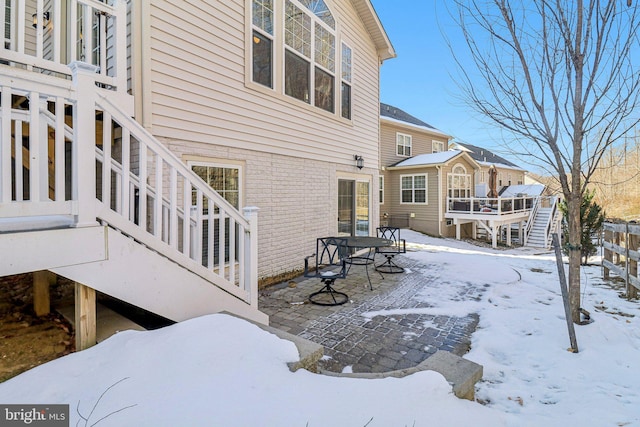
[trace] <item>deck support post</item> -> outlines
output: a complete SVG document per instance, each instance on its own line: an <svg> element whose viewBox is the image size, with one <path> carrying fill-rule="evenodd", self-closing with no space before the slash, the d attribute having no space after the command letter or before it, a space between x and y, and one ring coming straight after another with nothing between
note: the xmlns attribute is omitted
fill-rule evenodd
<svg viewBox="0 0 640 427"><path fill-rule="evenodd" d="M77 282L75 284L75 332L76 350L78 351L86 349L96 344L96 295L95 290Z"/></svg>
<svg viewBox="0 0 640 427"><path fill-rule="evenodd" d="M42 271L37 271L33 273L33 306L36 316L40 317L50 313L50 286L52 275L49 271L44 270Z"/></svg>

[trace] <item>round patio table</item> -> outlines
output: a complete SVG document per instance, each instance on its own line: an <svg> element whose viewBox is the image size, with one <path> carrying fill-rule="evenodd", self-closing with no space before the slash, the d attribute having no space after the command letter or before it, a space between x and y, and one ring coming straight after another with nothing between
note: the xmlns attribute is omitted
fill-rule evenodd
<svg viewBox="0 0 640 427"><path fill-rule="evenodd" d="M368 265L374 263L375 253L375 249L381 247L390 246L394 243L391 239L386 239L373 236L347 236L345 237L347 247L354 250L361 249L368 249L367 253L358 254L350 256L344 261L351 265L364 265L371 291L373 289L368 271ZM384 276L379 272L383 280Z"/></svg>

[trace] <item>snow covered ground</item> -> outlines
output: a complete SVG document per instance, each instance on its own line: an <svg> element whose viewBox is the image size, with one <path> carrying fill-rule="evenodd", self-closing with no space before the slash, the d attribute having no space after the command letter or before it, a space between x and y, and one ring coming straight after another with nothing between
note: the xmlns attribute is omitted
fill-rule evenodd
<svg viewBox="0 0 640 427"><path fill-rule="evenodd" d="M347 426L351 427L498 426L640 426L640 304L619 298L619 292L602 282L600 266L583 269L583 307L589 311L594 323L576 327L579 354L571 353L555 261L551 253L538 254L530 249L493 250L447 239L434 239L403 230L412 257L438 263L441 284L416 297L438 302L431 312L458 315L480 313L480 323L466 358L484 365L483 381L478 384L476 398L484 404L457 399L442 376L433 372L423 372L400 379L369 380L328 377L303 371L289 372L286 363L297 358L296 346L243 321L224 315L206 316L155 331L120 333L93 348L44 364L0 385L0 403L65 403L71 406L71 425L128 426ZM486 286L480 301L462 302L453 297L456 286ZM378 311L367 316L391 314Z"/></svg>

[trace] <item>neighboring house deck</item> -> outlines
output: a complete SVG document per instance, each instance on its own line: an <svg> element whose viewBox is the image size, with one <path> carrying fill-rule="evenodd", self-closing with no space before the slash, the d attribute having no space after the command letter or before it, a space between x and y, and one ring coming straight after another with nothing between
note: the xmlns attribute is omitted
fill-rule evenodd
<svg viewBox="0 0 640 427"><path fill-rule="evenodd" d="M0 275L48 270L75 281L80 349L95 340L88 334L95 325L95 291L103 292L176 321L223 310L267 324L268 320L257 305L258 282L280 279L301 270L303 255L312 252L316 236L374 232L377 222L379 65L396 55L369 0L357 0L336 4L249 0L172 2L108 0L8 0L0 12L0 19L5 25L4 42L0 49L0 250L3 254ZM36 299L46 299L46 285L39 284ZM363 158L362 169L354 160L354 153Z"/></svg>
<svg viewBox="0 0 640 427"><path fill-rule="evenodd" d="M510 246L513 235L518 237L523 244L535 244L547 248L550 241L549 230L557 228L559 216L555 199L551 199L551 212L539 206L550 203L541 199L543 186L523 186L525 170L485 149L468 144L450 143L450 137L428 124L393 106L381 103L381 204L382 222L398 226L408 227L434 235L462 238L477 238L481 235L487 236L495 248L500 240ZM530 234L538 231L533 225L538 217L551 215L544 224L544 237L529 239ZM496 169L496 196L489 198L489 168Z"/></svg>

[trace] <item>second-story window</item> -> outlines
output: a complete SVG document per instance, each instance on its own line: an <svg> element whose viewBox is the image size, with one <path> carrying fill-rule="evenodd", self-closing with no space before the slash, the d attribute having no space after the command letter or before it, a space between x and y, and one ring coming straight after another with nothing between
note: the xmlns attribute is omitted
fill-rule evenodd
<svg viewBox="0 0 640 427"><path fill-rule="evenodd" d="M352 70L352 51L344 42L342 45L341 68L342 73L341 96L341 116L346 119L351 119L351 92Z"/></svg>
<svg viewBox="0 0 640 427"><path fill-rule="evenodd" d="M253 0L253 6L252 23L253 27L252 34L252 77L253 81L273 89L273 0Z"/></svg>
<svg viewBox="0 0 640 427"><path fill-rule="evenodd" d="M251 69L247 76L253 82L279 91L295 99L350 120L352 112L352 49L342 42L333 16L324 0L250 0L251 10Z"/></svg>
<svg viewBox="0 0 640 427"><path fill-rule="evenodd" d="M432 152L435 153L444 151L444 142L440 141L433 140L432 143Z"/></svg>
<svg viewBox="0 0 640 427"><path fill-rule="evenodd" d="M402 134L397 132L396 137L396 145L397 149L396 152L398 156L410 157L411 155L412 138L411 135Z"/></svg>

